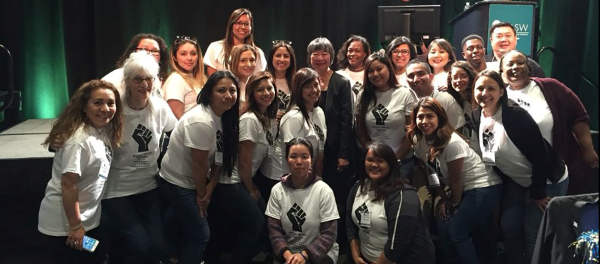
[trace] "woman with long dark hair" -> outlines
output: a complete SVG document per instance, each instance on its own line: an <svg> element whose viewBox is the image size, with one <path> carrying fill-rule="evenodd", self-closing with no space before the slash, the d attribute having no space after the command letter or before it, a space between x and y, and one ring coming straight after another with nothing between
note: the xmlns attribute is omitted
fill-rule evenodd
<svg viewBox="0 0 600 264"><path fill-rule="evenodd" d="M477 133L478 129L476 125L478 122L480 113L476 104L472 99L474 81L477 73L473 67L468 63L464 61L457 61L451 65L447 83L447 92L455 99L456 103L462 106L466 123L459 131L462 134L469 139L470 146L479 154L481 154Z"/></svg>
<svg viewBox="0 0 600 264"><path fill-rule="evenodd" d="M254 42L254 22L252 14L247 8L240 8L233 11L228 20L227 24L227 28L224 39L213 42L207 47L204 63L207 67L207 73L209 76L217 71L226 69L226 65L230 65L231 57L234 45L247 44L254 47L258 51L258 55L256 59L256 65L255 72L265 70L267 63L264 53Z"/></svg>
<svg viewBox="0 0 600 264"><path fill-rule="evenodd" d="M184 229L179 247L179 263L199 263L203 258L206 245L209 239L210 233L207 220L207 211L213 190L221 173L226 177L231 175L237 160L239 131L238 127L239 111L238 94L239 90L236 77L228 71L219 71L209 77L197 100L198 105L183 116L176 126L171 135L168 150L163 160L158 183L160 190L170 203L169 208L176 218L178 226ZM207 182L209 170L211 181Z"/></svg>
<svg viewBox="0 0 600 264"><path fill-rule="evenodd" d="M296 71L296 55L290 41L282 40L274 40L269 54L268 65L268 70L274 78L274 84L277 90L277 94L279 102L279 112L278 119L282 116L289 105L291 96L291 83Z"/></svg>
<svg viewBox="0 0 600 264"><path fill-rule="evenodd" d="M218 183L213 193L213 212L222 215L237 227L238 233L234 239L231 263L249 263L254 253L265 223L264 213L266 206L265 202L258 189L253 183L252 179L265 158L274 151L273 139L277 131L276 115L277 111L276 89L273 84L272 77L268 72L263 71L253 74L249 79L246 92L247 101L242 108L239 124L240 131L238 153L238 161L232 172L231 176L221 175L218 179ZM230 229L230 228L217 228L217 230ZM222 221L217 225L223 225Z"/></svg>
<svg viewBox="0 0 600 264"><path fill-rule="evenodd" d="M431 97L424 97L418 101L412 113L412 122L409 126L407 134L414 147L415 154L426 166L420 166L427 168L427 175L438 174L439 182L430 181L431 185L436 187L436 192L441 198L442 202L439 207L439 216L438 229L444 243L444 253L450 257L453 251L458 251L459 262L463 264L478 264L477 254L469 234L478 226L483 231L491 232L492 219L489 217L500 201L501 186L502 180L489 166L485 166L478 154L470 148L466 140L456 133L450 125L445 111L438 101ZM443 190L444 185L450 188L450 196ZM491 243L483 248L494 247ZM486 234L487 238L493 234Z"/></svg>
<svg viewBox="0 0 600 264"><path fill-rule="evenodd" d="M367 147L372 141L381 141L392 147L396 156L397 162L400 166L401 176L407 179L411 179L415 165L409 140L405 137L406 133L406 127L410 122L410 116L413 106L416 101L416 97L410 88L399 86L393 73L393 69L391 64L385 55L378 52L371 55L367 60L365 70L366 74L364 90L359 95L356 108L358 113L356 119L356 124L358 137L363 149Z"/></svg>
<svg viewBox="0 0 600 264"><path fill-rule="evenodd" d="M375 263L398 263L431 264L435 263L435 251L420 205L420 201L415 188L405 183L401 176L395 153L386 143L375 141L367 146L363 163L358 166L357 176L358 180L350 192L347 202L346 224L352 259L358 264Z"/></svg>

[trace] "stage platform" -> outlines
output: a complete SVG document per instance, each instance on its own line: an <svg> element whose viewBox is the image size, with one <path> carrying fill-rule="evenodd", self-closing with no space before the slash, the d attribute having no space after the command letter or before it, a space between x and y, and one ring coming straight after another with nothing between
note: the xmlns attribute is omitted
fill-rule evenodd
<svg viewBox="0 0 600 264"><path fill-rule="evenodd" d="M30 119L5 130L0 133L0 217L0 233L4 239L0 239L0 263L52 263L51 256L45 253L45 239L37 230L39 205L43 197L46 186L51 177L52 164L54 155L41 145L50 132L52 124L55 119Z"/></svg>

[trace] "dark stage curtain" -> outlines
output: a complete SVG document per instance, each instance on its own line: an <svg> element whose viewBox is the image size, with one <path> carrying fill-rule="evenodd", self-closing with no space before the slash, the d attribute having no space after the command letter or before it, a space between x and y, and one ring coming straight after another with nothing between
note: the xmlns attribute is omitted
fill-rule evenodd
<svg viewBox="0 0 600 264"><path fill-rule="evenodd" d="M233 10L240 7L250 8L254 16L255 41L267 55L273 39L284 39L291 40L296 51L298 68L306 66L306 46L314 37L322 36L330 38L336 51L350 34L358 34L368 38L374 51L380 49L377 33L377 7L384 5L408 5L441 4L442 37L451 38L453 29L446 23L462 11L467 0L415 0L407 2L399 0L276 0L190 1L130 0L126 1L108 0L0 0L0 42L12 51L15 61L15 88L23 92L23 106L14 122L34 118L52 118L57 116L67 103L69 97L82 82L95 78L100 78L115 68L114 64L125 48L133 35L142 32L154 33L164 38L169 46L175 36L184 34L198 37L203 53L211 42L223 38L228 17ZM540 2L539 10L541 31L538 47L553 46L569 56L574 66L595 78L598 84L598 4L597 0L577 1L547 1ZM552 55L544 54L541 59L547 75L558 78L580 94L593 118L592 128L597 128L597 104L590 98L598 98L598 91L584 85L577 76L569 72L566 65L558 63ZM6 76L0 76L0 90L6 90L4 81ZM0 67L4 67L4 58L0 55Z"/></svg>

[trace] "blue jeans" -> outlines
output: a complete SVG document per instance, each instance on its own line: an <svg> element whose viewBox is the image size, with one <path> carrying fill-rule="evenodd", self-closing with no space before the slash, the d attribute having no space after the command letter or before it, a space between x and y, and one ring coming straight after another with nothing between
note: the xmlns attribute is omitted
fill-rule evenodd
<svg viewBox="0 0 600 264"><path fill-rule="evenodd" d="M144 263L157 263L164 259L164 240L161 217L158 206L158 190L154 189L143 193L122 197L113 198L102 200L102 212L103 221L110 222L111 229L115 231L120 247L112 247L110 262L114 264L120 250L125 255L135 258L135 262Z"/></svg>
<svg viewBox="0 0 600 264"><path fill-rule="evenodd" d="M177 226L182 229L180 233L181 240L178 246L179 263L184 264L192 263L197 264L203 259L205 249L210 237L210 232L207 219L200 216L200 210L196 202L197 190L183 188L168 182L159 177L158 182L159 189L165 198L168 200L169 204L166 215L172 215ZM166 220L165 222L170 224L172 221Z"/></svg>
<svg viewBox="0 0 600 264"><path fill-rule="evenodd" d="M107 247L106 242L98 244L96 250L92 253L82 250L80 251L72 248L66 245L67 236L55 236L43 235L47 238L48 244L48 250L47 252L52 254L55 262L52 262L52 259L44 259L44 263L76 264L82 263L89 264L103 264L105 260L106 248ZM85 235L96 239L101 242L104 240L103 231L105 231L99 226L91 230L87 230Z"/></svg>
<svg viewBox="0 0 600 264"><path fill-rule="evenodd" d="M489 187L473 189L463 193L460 207L448 221L438 221L438 231L442 239L445 248L444 253L450 255L447 259L452 259L452 254L455 249L462 264L478 264L477 254L471 240L470 233L476 228L480 227L482 232L489 231L493 229L484 227L492 224L490 216L500 201L502 189L500 185L489 186ZM454 245L454 249L449 245ZM490 234L481 234L485 236ZM496 245L487 245L493 247Z"/></svg>
<svg viewBox="0 0 600 264"><path fill-rule="evenodd" d="M523 187L507 177L503 177L504 183L504 196L501 205L501 227L506 250L507 262L518 264L531 263L532 256L543 214L532 199L529 198L529 193L528 188ZM565 181L555 184L546 185L546 196L551 197L562 196L566 194L569 182L568 177Z"/></svg>
<svg viewBox="0 0 600 264"><path fill-rule="evenodd" d="M264 213L266 209L266 202L261 198L255 200L242 183L232 184L219 184L216 185L211 198L213 210L209 218L217 217L219 220L222 215L225 221L211 222L211 228L213 227L217 230L221 230L232 229L228 227L220 228L214 225L234 224L236 226L235 230L238 232L236 240L234 237L235 244L233 248L231 263L250 263L253 256L257 251L257 246L262 242L266 242L267 235L262 233L266 231L266 222ZM265 241L258 241L262 234ZM214 213L220 214L218 217ZM215 237L222 237L218 235Z"/></svg>

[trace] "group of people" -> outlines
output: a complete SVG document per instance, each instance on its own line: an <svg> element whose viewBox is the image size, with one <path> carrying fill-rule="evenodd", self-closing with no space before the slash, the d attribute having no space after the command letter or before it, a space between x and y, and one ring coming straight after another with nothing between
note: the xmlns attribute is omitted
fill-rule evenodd
<svg viewBox="0 0 600 264"><path fill-rule="evenodd" d="M117 69L100 80L87 81L75 92L44 143L56 152L51 177L39 213L39 231L47 236L61 263L103 263L107 248L102 242L93 254L81 251L84 234L102 241L107 233L112 234L109 262L166 263L171 254L181 263L219 262L219 253L225 249L232 251L230 263L248 263L260 251L268 252L281 263L336 263L340 252L346 250L353 263L436 263L435 238L443 263L492 263L496 256L495 212L499 212L500 227L509 263L530 263L543 211L552 197L581 192L591 168L598 167L598 157L592 146L587 112L575 94L560 82L550 78L532 78L542 68L516 49L516 30L508 23L495 24L490 30L493 54L487 64L483 39L473 34L462 42L464 61L457 61L452 47L444 38L431 41L425 57L418 58L415 46L408 37L396 37L384 50L372 53L367 39L352 35L337 53L337 71L333 70L336 53L328 38L318 37L307 46L307 68L296 69L296 57L290 41L275 40L267 57L254 41L252 12L242 8L231 13L224 39L211 43L203 56L196 37L177 36L169 51L163 38L150 34L137 34L117 63Z"/></svg>

